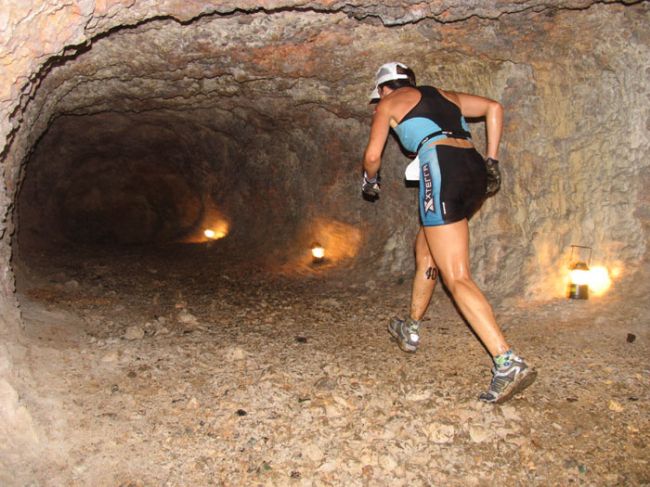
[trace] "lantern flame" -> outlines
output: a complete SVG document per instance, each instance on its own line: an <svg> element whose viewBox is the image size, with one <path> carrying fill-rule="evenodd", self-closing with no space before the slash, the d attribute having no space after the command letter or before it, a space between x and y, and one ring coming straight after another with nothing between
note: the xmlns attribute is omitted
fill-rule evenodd
<svg viewBox="0 0 650 487"><path fill-rule="evenodd" d="M585 265L578 264L577 266L570 271L569 277L572 284L580 286L584 285L589 284L589 280L590 272L589 268Z"/></svg>

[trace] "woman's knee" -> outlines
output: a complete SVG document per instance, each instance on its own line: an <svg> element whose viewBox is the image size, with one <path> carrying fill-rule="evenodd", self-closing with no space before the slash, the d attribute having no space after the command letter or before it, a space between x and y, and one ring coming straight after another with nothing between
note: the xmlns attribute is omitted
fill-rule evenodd
<svg viewBox="0 0 650 487"><path fill-rule="evenodd" d="M476 287L476 286L470 274L468 273L449 273L446 275L443 273L442 277L445 285L453 295L459 290L465 288L472 287Z"/></svg>

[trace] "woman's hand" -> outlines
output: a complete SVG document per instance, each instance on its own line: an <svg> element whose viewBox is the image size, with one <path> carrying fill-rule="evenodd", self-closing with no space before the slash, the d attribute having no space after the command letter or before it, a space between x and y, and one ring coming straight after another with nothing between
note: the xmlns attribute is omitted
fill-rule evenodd
<svg viewBox="0 0 650 487"><path fill-rule="evenodd" d="M364 174L362 186L362 193L368 198L374 201L379 198L380 188L379 181L379 177L378 173L374 178L369 178L366 172L364 170Z"/></svg>
<svg viewBox="0 0 650 487"><path fill-rule="evenodd" d="M487 175L487 185L486 194L491 195L495 194L499 190L501 183L501 176L499 168L499 161L489 157L485 159L485 164Z"/></svg>

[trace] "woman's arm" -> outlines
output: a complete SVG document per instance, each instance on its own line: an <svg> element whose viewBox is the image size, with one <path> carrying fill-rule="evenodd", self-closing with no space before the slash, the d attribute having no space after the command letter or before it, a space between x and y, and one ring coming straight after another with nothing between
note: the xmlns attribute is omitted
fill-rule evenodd
<svg viewBox="0 0 650 487"><path fill-rule="evenodd" d="M485 117L487 132L487 152L486 156L493 159L498 159L498 151L503 128L503 108L501 104L494 100L478 96L461 93L455 93L463 116L472 118Z"/></svg>
<svg viewBox="0 0 650 487"><path fill-rule="evenodd" d="M389 122L390 118L385 103L384 105L380 102L376 109L374 114L368 143L364 153L363 164L363 168L370 179L376 176L381 164L381 157L389 132Z"/></svg>

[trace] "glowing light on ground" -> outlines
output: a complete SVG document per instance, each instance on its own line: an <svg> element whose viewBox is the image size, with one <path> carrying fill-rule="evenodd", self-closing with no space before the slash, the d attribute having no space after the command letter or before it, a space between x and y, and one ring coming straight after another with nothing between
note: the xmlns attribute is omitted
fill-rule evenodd
<svg viewBox="0 0 650 487"><path fill-rule="evenodd" d="M571 284L580 285L584 285L589 283L590 270L586 268L577 268L570 271L570 276L569 276Z"/></svg>
<svg viewBox="0 0 650 487"><path fill-rule="evenodd" d="M325 249L321 246L317 244L313 246L312 251L312 255L314 259L323 259L325 255Z"/></svg>

